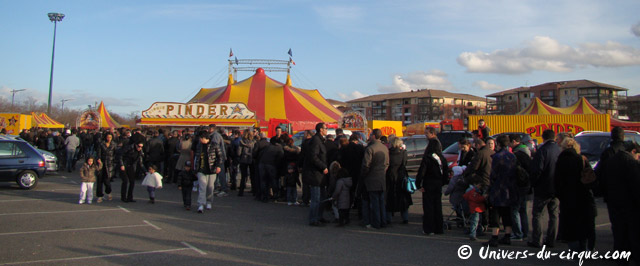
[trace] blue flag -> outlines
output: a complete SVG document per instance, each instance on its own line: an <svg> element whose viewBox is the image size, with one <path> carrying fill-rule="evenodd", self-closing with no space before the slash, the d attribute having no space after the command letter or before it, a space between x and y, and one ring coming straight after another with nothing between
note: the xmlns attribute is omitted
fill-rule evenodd
<svg viewBox="0 0 640 266"><path fill-rule="evenodd" d="M292 52L291 47L288 52L289 55L292 56Z"/></svg>
<svg viewBox="0 0 640 266"><path fill-rule="evenodd" d="M237 66L239 64L238 61L237 57L233 57L235 58L235 62Z"/></svg>

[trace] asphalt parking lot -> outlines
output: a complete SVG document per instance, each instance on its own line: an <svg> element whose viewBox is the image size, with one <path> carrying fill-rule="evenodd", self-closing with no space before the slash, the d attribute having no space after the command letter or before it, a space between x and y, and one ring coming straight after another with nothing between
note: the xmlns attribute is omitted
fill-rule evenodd
<svg viewBox="0 0 640 266"><path fill-rule="evenodd" d="M307 226L308 208L289 206L284 203L263 203L252 200L249 192L246 197L238 197L233 193L226 197L214 198L213 210L202 214L183 210L180 192L175 185L169 184L157 192L156 204L147 204L147 191L137 183L135 193L136 203L124 203L119 200L120 180L113 181L114 200L100 203L78 205L79 177L77 173L61 173L44 177L35 190L21 190L13 183L0 183L0 192L0 265L224 265L449 265L461 263L470 263L477 265L578 265L577 262L562 260L556 257L543 260L533 257L525 259L481 259L478 253L485 238L473 243L456 227L443 235L427 236L421 235L421 214L420 195L414 195L414 204L410 210L410 222L407 226L400 223L400 218L396 216L391 227L380 230L369 229L359 226L354 211L351 224L340 229L331 223L319 228ZM612 250L612 240L606 212L599 201L596 251ZM540 250L528 248L524 242L515 242L510 246L500 246L500 250L537 252ZM466 262L457 256L461 245L469 245L474 252ZM601 261L588 261L583 265L614 265L613 262ZM448 200L443 200L445 217L449 215L451 209ZM566 244L559 244L551 251L558 252L568 249Z"/></svg>

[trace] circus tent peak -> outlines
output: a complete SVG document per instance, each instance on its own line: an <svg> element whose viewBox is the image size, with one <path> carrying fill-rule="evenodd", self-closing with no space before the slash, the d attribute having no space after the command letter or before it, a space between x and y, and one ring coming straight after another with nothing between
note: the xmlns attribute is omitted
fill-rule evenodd
<svg viewBox="0 0 640 266"><path fill-rule="evenodd" d="M122 127L120 124L113 119L107 110L103 102L101 101L99 106L98 107L98 111L100 115L101 119L100 118L101 123L100 127L105 128L118 128Z"/></svg>
<svg viewBox="0 0 640 266"><path fill-rule="evenodd" d="M266 75L264 69L258 68L254 75L244 80L233 83L231 78L226 86L215 88L202 88L188 103L205 103L209 104L222 103L232 103L234 102L245 103L249 109L255 112L258 119L264 121L274 118L279 119L287 119L291 121L330 122L338 122L342 113L334 107L322 96L318 90L309 90L293 87L289 76L284 84L273 79Z"/></svg>

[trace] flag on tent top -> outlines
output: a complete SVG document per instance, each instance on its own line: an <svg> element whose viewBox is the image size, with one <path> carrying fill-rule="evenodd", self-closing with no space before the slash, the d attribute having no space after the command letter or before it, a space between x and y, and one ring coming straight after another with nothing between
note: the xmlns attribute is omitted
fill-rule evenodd
<svg viewBox="0 0 640 266"><path fill-rule="evenodd" d="M291 47L288 51L288 53L291 57L292 56L292 52Z"/></svg>
<svg viewBox="0 0 640 266"><path fill-rule="evenodd" d="M230 47L230 50L229 57L233 57L232 47L231 49Z"/></svg>
<svg viewBox="0 0 640 266"><path fill-rule="evenodd" d="M293 61L291 57L290 58L290 63L293 63L291 64L296 65L294 61Z"/></svg>
<svg viewBox="0 0 640 266"><path fill-rule="evenodd" d="M235 58L235 62L237 66L239 63L237 57L233 57Z"/></svg>

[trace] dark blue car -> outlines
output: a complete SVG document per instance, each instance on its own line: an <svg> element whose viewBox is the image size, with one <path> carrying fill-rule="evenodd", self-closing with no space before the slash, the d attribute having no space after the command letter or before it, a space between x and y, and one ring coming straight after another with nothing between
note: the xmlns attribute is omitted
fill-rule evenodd
<svg viewBox="0 0 640 266"><path fill-rule="evenodd" d="M32 189L37 185L38 179L44 175L46 171L44 156L28 143L22 140L18 140L6 137L0 137L0 182L16 182L21 188L28 189Z"/></svg>

